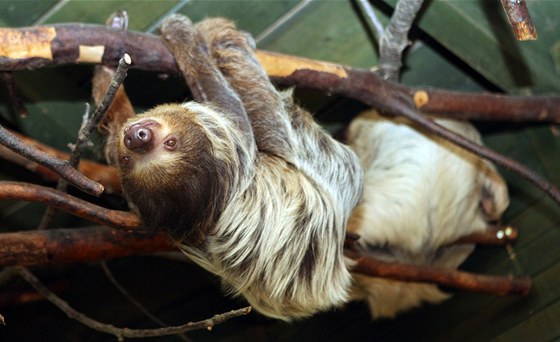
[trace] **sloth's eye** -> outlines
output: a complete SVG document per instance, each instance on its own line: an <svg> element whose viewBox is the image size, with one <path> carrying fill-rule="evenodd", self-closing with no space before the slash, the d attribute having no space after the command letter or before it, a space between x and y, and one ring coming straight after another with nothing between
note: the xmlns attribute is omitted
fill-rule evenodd
<svg viewBox="0 0 560 342"><path fill-rule="evenodd" d="M173 138L169 138L171 139L166 140L164 144L167 149L170 150L174 150L177 146L177 139Z"/></svg>

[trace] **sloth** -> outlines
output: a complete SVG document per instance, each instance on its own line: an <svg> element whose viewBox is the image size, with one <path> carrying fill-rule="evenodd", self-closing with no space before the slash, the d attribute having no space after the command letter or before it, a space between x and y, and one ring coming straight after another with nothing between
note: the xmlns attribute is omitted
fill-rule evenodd
<svg viewBox="0 0 560 342"><path fill-rule="evenodd" d="M359 160L350 148L335 140L314 121L312 116L294 103L291 92L276 90L254 55L254 42L248 34L238 31L232 22L220 18L208 19L194 26L187 17L176 15L165 20L161 28L162 38L172 53L196 101L162 105L137 116L131 116L132 109L121 112L111 111L111 121L104 126L109 132L106 154L108 161L118 165L125 196L130 206L141 218L145 226L167 232L176 240L180 249L199 265L222 278L225 289L235 295L241 295L259 312L270 317L286 320L304 317L339 306L348 300L352 280L343 253L346 223L361 195L362 171ZM99 98L99 84L107 83L111 70L98 66L94 81L94 98Z"/></svg>
<svg viewBox="0 0 560 342"><path fill-rule="evenodd" d="M363 198L348 222L348 231L360 236L357 245L362 253L381 260L451 268L457 268L473 250L473 244L452 244L460 237L485 230L490 222L498 220L509 204L507 186L493 165L436 136L423 133L404 119L385 118L373 110L362 113L351 122L348 132L348 142L360 158L364 172L364 183ZM354 280L352 298L368 302L372 318L392 318L398 313L425 303L438 303L450 297L433 285L396 281L353 274ZM435 122L481 145L480 135L471 123L439 119Z"/></svg>

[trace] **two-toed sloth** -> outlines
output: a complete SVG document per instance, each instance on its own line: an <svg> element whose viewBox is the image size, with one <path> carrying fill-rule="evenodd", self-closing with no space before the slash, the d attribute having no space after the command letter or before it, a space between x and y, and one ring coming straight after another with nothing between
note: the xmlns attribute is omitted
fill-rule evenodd
<svg viewBox="0 0 560 342"><path fill-rule="evenodd" d="M243 295L256 310L268 316L287 320L307 316L348 301L351 279L343 254L346 223L361 194L362 172L359 160L350 148L336 141L319 126L308 113L293 103L290 92L277 92L254 54L254 43L250 36L237 30L231 22L223 19L210 19L193 26L186 17L174 16L164 21L161 30L163 39L174 56L197 102L163 105L128 120L119 128L109 127L117 135L109 145L108 154L119 166L124 191L130 205L141 217L146 226L167 231L180 242L180 248L199 265L220 277L230 292Z"/></svg>
<svg viewBox="0 0 560 342"><path fill-rule="evenodd" d="M343 255L343 246L348 220L362 193L363 164L368 174L365 200L352 221L352 231L361 234L365 249L376 246L403 261L398 253L420 254L425 247L431 252L460 235L483 229L484 212L497 216L503 209L503 195L489 205L482 199L493 198L496 191L488 181L496 178L498 188L502 183L489 164L470 157L446 143L440 153L459 157L416 156L414 143L391 145L392 135L355 123L350 139L362 162L351 149L333 139L316 124L308 113L293 103L290 91L277 91L256 58L252 38L224 19L210 19L193 26L186 17L172 16L162 24L162 38L174 56L196 102L163 105L135 117L125 95L115 104L129 109L111 113L112 121L107 124L110 135L106 149L107 160L119 166L124 191L131 208L139 214L146 226L167 231L178 241L179 246L192 260L221 278L228 291L245 297L256 310L265 315L286 320L303 317L341 305L353 297L359 299L373 298L381 307L385 297L374 290L378 279L355 276L356 283L353 287L348 262ZM110 69L98 67L94 81L94 98L99 99L110 78ZM443 183L406 179L448 168L439 177ZM427 285L413 285L435 294L442 295ZM370 296L364 295L370 280L374 283ZM440 216L447 213L452 218L439 224ZM418 294L413 304L425 298ZM465 125L464 133L474 130ZM451 171L456 166L464 171Z"/></svg>
<svg viewBox="0 0 560 342"><path fill-rule="evenodd" d="M360 158L364 171L364 187L363 198L348 222L348 231L360 235L359 246L362 253L381 260L451 268L457 268L473 250L473 244L452 244L460 237L485 230L491 222L498 220L510 203L506 184L490 162L485 161L438 137L424 133L403 119L384 119L375 110L363 113L351 122L348 134L348 142ZM438 303L450 296L434 285L402 282L354 274L353 299L364 300L369 304L372 317L393 317L399 312L418 306L423 302ZM480 135L470 123L439 119L438 123L476 143L481 143Z"/></svg>

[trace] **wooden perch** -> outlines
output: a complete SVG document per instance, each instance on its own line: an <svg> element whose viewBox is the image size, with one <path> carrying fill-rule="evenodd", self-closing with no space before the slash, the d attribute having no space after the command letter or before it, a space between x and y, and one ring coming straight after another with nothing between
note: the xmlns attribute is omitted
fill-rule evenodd
<svg viewBox="0 0 560 342"><path fill-rule="evenodd" d="M330 94L341 94L361 101L376 108L384 99L384 94L392 93L408 99L422 112L454 118L482 120L533 121L560 122L560 98L556 96L542 96L522 97L491 94L471 94L434 89L410 88L384 80L374 72L350 68L346 66L264 51L257 51L257 56L271 78L279 84L299 86L322 90L327 89ZM116 66L123 52L127 52L133 60L133 68L173 74L178 74L178 70L172 55L157 36L135 32L129 32L98 25L74 24L56 24L56 25L21 28L0 28L0 70L20 70L35 69L49 66L80 63L92 63ZM347 79L349 84L364 84L360 89L345 89L333 82L325 83L334 77ZM412 100L423 94L421 102Z"/></svg>

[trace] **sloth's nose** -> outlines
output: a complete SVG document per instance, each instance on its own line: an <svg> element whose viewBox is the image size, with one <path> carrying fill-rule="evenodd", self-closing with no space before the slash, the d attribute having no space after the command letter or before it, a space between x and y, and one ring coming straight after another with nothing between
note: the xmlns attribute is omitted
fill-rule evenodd
<svg viewBox="0 0 560 342"><path fill-rule="evenodd" d="M152 148L153 144L154 133L148 126L141 122L125 128L124 133L124 144L128 149L137 153L146 153Z"/></svg>

